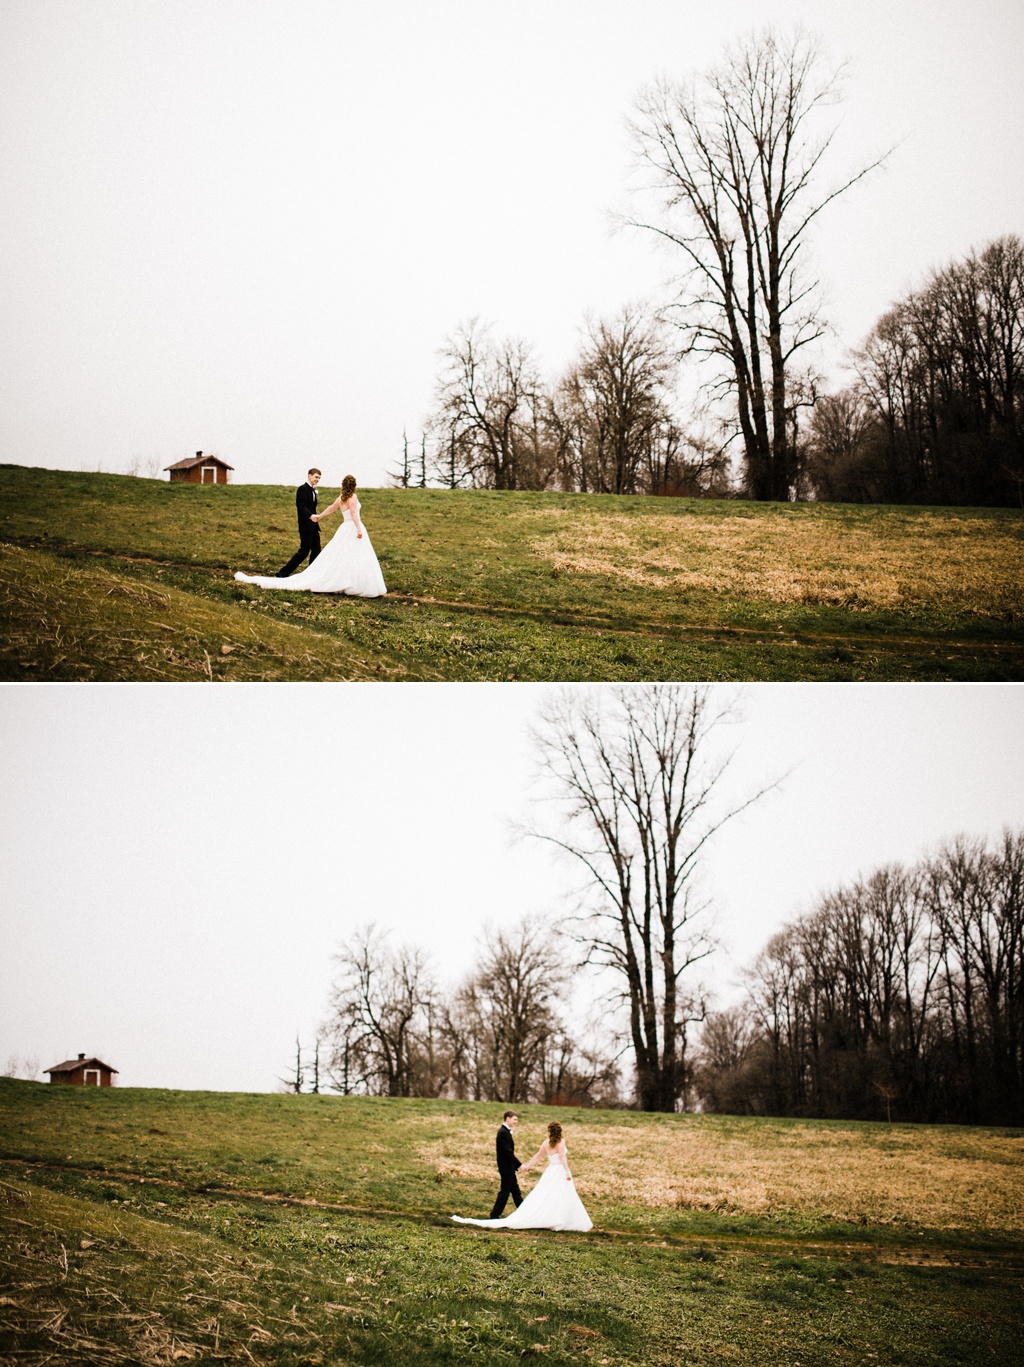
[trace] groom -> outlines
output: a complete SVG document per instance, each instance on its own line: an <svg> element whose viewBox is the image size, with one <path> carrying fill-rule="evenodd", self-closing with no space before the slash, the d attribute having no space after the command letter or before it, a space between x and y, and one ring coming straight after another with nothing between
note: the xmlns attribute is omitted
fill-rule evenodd
<svg viewBox="0 0 1024 1367"><path fill-rule="evenodd" d="M314 519L317 507L316 487L321 477L321 471L314 467L308 471L307 480L296 490L296 502L300 548L292 558L277 574L277 578L289 577L308 555L310 566L321 551L320 533L318 523Z"/></svg>
<svg viewBox="0 0 1024 1367"><path fill-rule="evenodd" d="M513 1111L506 1111L496 1137L496 1148L497 1164L501 1180L501 1185L499 1193L489 1218L497 1219L502 1216L510 1194L516 1207L520 1207L523 1199L517 1180L517 1171L521 1165L514 1152L514 1129L518 1122L518 1115Z"/></svg>

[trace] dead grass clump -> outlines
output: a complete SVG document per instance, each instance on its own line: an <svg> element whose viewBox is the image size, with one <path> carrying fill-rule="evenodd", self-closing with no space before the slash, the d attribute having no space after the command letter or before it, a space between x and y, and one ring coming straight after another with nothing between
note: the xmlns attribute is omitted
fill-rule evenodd
<svg viewBox="0 0 1024 1367"><path fill-rule="evenodd" d="M485 1157L475 1144L473 1155L455 1152L452 1143L441 1140L434 1145L426 1145L420 1149L420 1155L424 1160L433 1165L438 1178L454 1178L477 1181L488 1180L496 1171L493 1160L488 1164Z"/></svg>
<svg viewBox="0 0 1024 1367"><path fill-rule="evenodd" d="M170 608L166 596L121 584L117 584L106 591L106 597L119 597L154 608L159 611L168 612Z"/></svg>

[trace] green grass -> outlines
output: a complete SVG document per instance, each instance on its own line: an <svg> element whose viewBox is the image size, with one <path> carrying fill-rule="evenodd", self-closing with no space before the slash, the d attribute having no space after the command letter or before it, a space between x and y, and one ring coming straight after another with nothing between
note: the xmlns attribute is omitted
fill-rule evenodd
<svg viewBox="0 0 1024 1367"><path fill-rule="evenodd" d="M57 472L0 466L0 677L11 679L342 679L557 680L1018 679L1024 677L1024 516L1012 510L793 505L432 490L366 490L363 512L390 588L386 600L364 600L259 589L233 581L234 568L271 573L295 548L292 490L266 486L177 486L120 476Z"/></svg>
<svg viewBox="0 0 1024 1367"><path fill-rule="evenodd" d="M754 1364L973 1364L1016 1361L1021 1330L1022 1212L998 1197L1004 1228L987 1219L942 1229L882 1219L874 1204L856 1220L847 1217L867 1200L859 1174L918 1139L952 1173L930 1209L958 1210L956 1161L1008 1166L1019 1192L1020 1132L768 1121L521 1108L520 1149L557 1113L567 1128L579 1183L596 1224L590 1235L492 1232L454 1227L450 1212L487 1212L495 1181L486 1167L501 1106L465 1103L66 1088L2 1080L0 1084L0 1352L4 1361L43 1362L510 1363L527 1358L557 1363L709 1364L729 1360ZM805 1150L842 1147L831 1213L809 1199L746 1214L622 1200L622 1179L595 1158L610 1141L656 1157L674 1142L708 1155L727 1148L738 1181L775 1161L801 1166Z"/></svg>

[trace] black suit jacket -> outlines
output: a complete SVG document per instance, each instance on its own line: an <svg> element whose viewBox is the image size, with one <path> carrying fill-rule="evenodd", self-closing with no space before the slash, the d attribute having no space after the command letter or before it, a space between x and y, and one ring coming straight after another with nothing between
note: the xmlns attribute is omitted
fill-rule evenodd
<svg viewBox="0 0 1024 1367"><path fill-rule="evenodd" d="M502 1179L512 1178L521 1165L514 1152L514 1138L512 1133L504 1123L497 1132L496 1141L496 1149L497 1165Z"/></svg>
<svg viewBox="0 0 1024 1367"><path fill-rule="evenodd" d="M317 510L316 490L308 482L304 482L296 491L296 504L300 536L305 536L312 532L319 525L310 522L310 518Z"/></svg>

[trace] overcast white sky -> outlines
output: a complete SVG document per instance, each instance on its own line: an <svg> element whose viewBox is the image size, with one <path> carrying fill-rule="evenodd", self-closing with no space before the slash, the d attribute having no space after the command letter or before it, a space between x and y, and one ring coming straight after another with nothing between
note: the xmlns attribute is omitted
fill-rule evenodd
<svg viewBox="0 0 1024 1367"><path fill-rule="evenodd" d="M828 174L835 179L895 143L888 170L857 188L822 219L816 249L841 341L856 344L887 304L935 266L1023 225L1024 7L1016 0L727 0L520 0L514 6L468 0L288 0L0 0L0 460L60 468L125 469L134 457L167 464L201 448L224 456L240 481L293 483L314 458L332 485L349 468L366 484L380 483L398 456L403 425L415 433L429 406L440 339L473 314L532 340L546 369L559 370L573 354L584 309L604 313L656 290L672 266L643 236L610 232L610 213L624 206L630 158L624 119L641 84L715 61L724 43L757 24L802 22L850 65L843 121Z"/></svg>
<svg viewBox="0 0 1024 1367"><path fill-rule="evenodd" d="M482 926L563 908L567 877L539 844L510 842L507 822L530 815L531 753L527 730L548 690L532 685L100 686L0 686L0 883L4 887L0 965L0 1059L34 1056L42 1068L84 1051L120 1068L120 1084L271 1091L288 1064L296 1030L309 1042L326 1003L333 950L358 925L371 919L430 949L443 980L470 968ZM790 770L784 785L721 834L708 858L707 877L725 947L710 974L723 1000L735 991L736 968L821 891L893 859L913 860L942 837L961 831L993 835L1024 816L1024 691L1015 686L758 685L744 690L743 717L724 740L739 747L724 796L743 794Z"/></svg>

